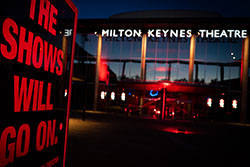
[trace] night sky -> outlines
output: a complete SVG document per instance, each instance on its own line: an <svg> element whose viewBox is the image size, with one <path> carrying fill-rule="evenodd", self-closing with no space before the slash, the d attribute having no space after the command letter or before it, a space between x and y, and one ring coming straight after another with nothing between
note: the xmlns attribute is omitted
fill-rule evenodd
<svg viewBox="0 0 250 167"><path fill-rule="evenodd" d="M81 0L72 0L78 9L79 12L78 19L88 19L107 18L113 15L128 12L148 10L194 10L215 12L225 17L246 17L250 18L250 1L238 0L236 4L229 1L219 0L202 1L194 0L181 0L177 1L163 0L130 0L124 1L110 0L106 1L102 0L89 1ZM229 62L234 61L230 55L231 51L235 53L235 59L238 60L241 58L241 42L234 44L197 44L196 60L212 62ZM161 43L157 44L157 51L155 43L148 43L147 50L147 59L166 59L166 57L170 59L175 58L173 59L179 58L188 61L189 53L189 44L181 44L179 50L177 43L170 44L168 51L166 43ZM133 48L131 43L122 42L122 47L120 43L104 42L102 52L102 58L140 59L140 47L140 43L133 43ZM166 77L166 72L167 68L165 64L160 64L152 63L147 65L147 80L158 80ZM200 79L204 78L208 84L212 79L220 78L219 66L202 66L200 65L198 77ZM180 65L174 64L171 68L171 80L186 78L188 78L188 65ZM139 75L140 69L140 64L132 63L127 63L125 74L130 77ZM85 43L85 47L86 51L93 55L96 55L97 38L94 35L92 39ZM225 67L225 74L224 79L237 78L239 77L239 67L230 67L232 68ZM121 76L122 64L118 62L114 63L108 63L108 66L115 72L117 76ZM206 46L209 50L205 51Z"/></svg>
<svg viewBox="0 0 250 167"><path fill-rule="evenodd" d="M195 0L180 0L176 1L172 0L128 0L124 1L112 0L72 0L78 9L79 11L79 18L107 18L112 15L121 13L126 12L138 11L147 10L172 10L176 9L179 10L183 9L188 10L197 10L217 12L218 13L225 17L250 17L250 0L225 1L227 0L211 0L207 1Z"/></svg>

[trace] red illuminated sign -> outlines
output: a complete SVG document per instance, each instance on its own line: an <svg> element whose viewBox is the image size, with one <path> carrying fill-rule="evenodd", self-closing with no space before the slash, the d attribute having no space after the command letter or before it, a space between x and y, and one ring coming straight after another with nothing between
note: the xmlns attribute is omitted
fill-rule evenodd
<svg viewBox="0 0 250 167"><path fill-rule="evenodd" d="M32 166L65 166L65 162L69 114L71 94L71 83L73 64L74 43L76 35L77 11L71 0L29 0L27 1L6 1L5 5L1 5L1 10L0 23L1 28L0 41L0 71L1 81L0 86L3 90L0 96L1 100L0 104L2 108L0 118L0 166ZM64 34L66 29L71 30L71 35Z"/></svg>

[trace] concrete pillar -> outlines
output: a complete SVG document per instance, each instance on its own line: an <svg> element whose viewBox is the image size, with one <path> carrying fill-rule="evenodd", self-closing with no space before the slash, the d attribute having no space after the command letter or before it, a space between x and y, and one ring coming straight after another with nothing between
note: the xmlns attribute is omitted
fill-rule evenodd
<svg viewBox="0 0 250 167"><path fill-rule="evenodd" d="M142 39L141 55L141 72L140 77L141 81L145 81L146 77L146 64L145 66L146 55L147 39L147 34L143 34ZM145 95L145 91L143 91L141 96L140 97L139 111L139 115L142 116L142 112L143 102Z"/></svg>
<svg viewBox="0 0 250 167"><path fill-rule="evenodd" d="M99 70L101 58L102 42L102 37L100 33L98 36L98 46L97 50L96 65L95 81L94 88L94 101L93 110L96 111L97 109L98 92L99 84Z"/></svg>
<svg viewBox="0 0 250 167"><path fill-rule="evenodd" d="M195 52L196 40L196 36L193 34L190 41L190 51L189 66L189 82L193 82L193 74L194 66Z"/></svg>
<svg viewBox="0 0 250 167"><path fill-rule="evenodd" d="M242 45L242 49L241 70L241 86L242 90L241 95L241 105L240 122L243 123L247 123L247 105L248 83L248 79L249 61L249 35L247 38L243 39Z"/></svg>
<svg viewBox="0 0 250 167"><path fill-rule="evenodd" d="M189 66L189 80L187 80L191 83L193 82L193 78L194 64L195 55L196 43L196 36L197 35L193 34L190 41L190 51ZM191 117L192 115L192 103L188 103L187 105L188 117ZM189 98L191 99L190 95ZM197 73L198 75L198 70Z"/></svg>
<svg viewBox="0 0 250 167"><path fill-rule="evenodd" d="M145 81L145 77L146 73L145 68L146 51L147 43L147 34L143 34L142 39L141 55L141 70L140 79L143 81Z"/></svg>

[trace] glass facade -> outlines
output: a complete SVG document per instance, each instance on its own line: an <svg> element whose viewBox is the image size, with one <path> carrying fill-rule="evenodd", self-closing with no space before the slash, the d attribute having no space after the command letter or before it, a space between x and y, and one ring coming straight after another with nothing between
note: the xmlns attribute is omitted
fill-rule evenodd
<svg viewBox="0 0 250 167"><path fill-rule="evenodd" d="M127 112L128 114L149 115L157 118L164 114L164 119L190 119L199 118L234 121L239 121L240 117L241 91L241 79L242 51L243 39L235 38L201 38L198 34L195 39L196 45L193 70L190 71L190 44L191 38L162 37L158 38L154 37L147 37L145 64L145 80L141 80L142 60L142 37L102 37L101 61L99 67L98 108L100 110L105 110L110 111L112 107L121 112ZM79 33L77 36L77 44L75 60L80 57L81 61L75 61L75 67L80 67L85 69L79 71L83 80L84 84L93 89L96 66L96 62L98 42L98 32L92 31L96 33ZM112 91L115 93L115 99L111 98ZM193 74L193 80L189 78L191 71ZM208 99L212 99L212 104L208 105ZM88 89L89 95L94 92ZM233 103L236 99L237 108ZM167 104L163 106L163 101ZM123 99L120 97L123 93ZM160 115L156 114L160 111ZM162 94L165 94L165 99ZM223 106L221 103L223 99Z"/></svg>
<svg viewBox="0 0 250 167"><path fill-rule="evenodd" d="M141 44L141 39L120 38L116 37L117 38L112 38L104 37L103 40L102 53L102 57L103 63L105 62L111 71L115 74L117 79L120 80L132 80L139 79L140 74L140 70Z"/></svg>

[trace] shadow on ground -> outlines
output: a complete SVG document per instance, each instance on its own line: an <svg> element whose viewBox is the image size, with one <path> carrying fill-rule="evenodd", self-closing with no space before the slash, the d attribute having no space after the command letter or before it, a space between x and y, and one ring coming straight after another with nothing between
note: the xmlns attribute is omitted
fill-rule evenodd
<svg viewBox="0 0 250 167"><path fill-rule="evenodd" d="M237 167L244 166L248 163L250 147L249 127L236 126L230 125L212 123L194 122L187 122L165 121L134 118L129 118L125 116L109 113L87 111L85 121L82 121L82 112L72 112L69 125L69 131L67 155L67 167L98 167L103 166L126 167L137 166L135 167L152 166L156 167L161 166L167 166L171 167L176 166L220 166L218 167L230 166ZM172 131L166 129L182 129L195 133L187 133Z"/></svg>

